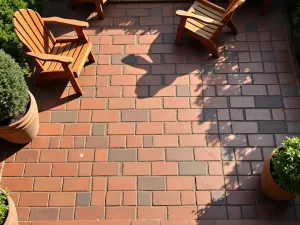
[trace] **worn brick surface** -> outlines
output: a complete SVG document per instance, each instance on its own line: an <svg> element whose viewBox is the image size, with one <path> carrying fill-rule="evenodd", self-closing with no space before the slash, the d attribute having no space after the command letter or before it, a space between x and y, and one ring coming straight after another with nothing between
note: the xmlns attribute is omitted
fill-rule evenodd
<svg viewBox="0 0 300 225"><path fill-rule="evenodd" d="M176 10L189 8L192 1L170 1L166 3L160 0L148 3L134 1L122 5L123 0L112 0L104 4L105 20L97 20L93 4L84 4L70 9L65 1L49 1L42 16L57 16L88 21L89 25L85 32L92 44L96 62L85 66L78 80L85 94L81 97L75 96L72 87L53 82L45 84L42 88L29 84L39 106L40 129L38 136L26 146L15 146L0 140L1 152L5 153L1 182L1 187L11 189L11 196L16 204L20 225L109 225L113 224L136 225L192 225L196 224L213 225L246 225L267 224L276 220L276 224L295 225L300 218L299 200L277 204L267 199L260 190L260 176L265 159L286 136L300 136L299 116L300 102L296 86L297 62L293 66L294 54L283 2L278 0L272 1L269 12L263 16L258 14L261 2L247 1L233 17L239 32L236 36L229 33L226 26L216 42L221 56L217 59L210 57L205 47L197 40L185 35L180 46L174 45L179 19L175 14ZM55 36L75 37L74 29L52 25ZM219 6L226 7L226 3L218 2Z"/></svg>

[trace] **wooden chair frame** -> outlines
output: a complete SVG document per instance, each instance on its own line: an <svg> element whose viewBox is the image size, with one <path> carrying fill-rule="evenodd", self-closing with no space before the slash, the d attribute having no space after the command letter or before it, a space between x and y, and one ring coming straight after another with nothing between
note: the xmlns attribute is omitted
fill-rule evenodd
<svg viewBox="0 0 300 225"><path fill-rule="evenodd" d="M80 3L87 2L94 3L96 7L96 10L98 14L99 19L103 20L104 18L104 14L102 5L108 0L69 0L69 7L75 7L73 6Z"/></svg>
<svg viewBox="0 0 300 225"><path fill-rule="evenodd" d="M83 29L89 26L87 22L56 17L41 18L38 13L32 10L22 9L14 13L13 23L15 32L23 44L25 50L27 55L33 58L34 61L40 70L40 73L36 81L38 85L50 80L64 77L68 78L76 93L82 95L83 93L81 88L76 79L79 75L87 59L91 63L95 63L95 58L91 51L92 46L84 32ZM65 38L55 38L47 26L48 23L73 26L77 34L77 37ZM59 43L67 45L66 43L70 43L71 45L69 49L74 45L79 46L80 43L82 47L80 50L83 54L77 54L76 62L73 57L67 56L67 53L63 51L54 53L55 44ZM34 32L29 29L33 29L33 27L38 30L35 32L43 32L44 34L39 33L39 39L43 38L46 44L38 46L34 42L33 38L27 38L30 36L34 36ZM36 24L28 25L24 18L34 18ZM46 69L46 63L48 67L52 63L56 63L55 69L51 70ZM73 69L71 66L72 62L76 63ZM20 18L22 13L27 17Z"/></svg>
<svg viewBox="0 0 300 225"><path fill-rule="evenodd" d="M222 21L218 21L208 16L203 16L194 14L187 11L181 10L177 10L176 13L177 16L181 17L180 22L178 26L176 40L176 44L180 44L184 32L186 32L197 39L206 46L213 57L219 57L218 49L215 43L216 40L220 34L224 26L226 25L230 28L232 33L236 35L237 34L237 30L231 18L235 11L245 0L232 0L229 2L229 6L225 9L208 1L204 0L196 0L196 2L200 2L208 8L210 8L218 12L223 15ZM194 32L186 28L187 19L192 19L204 24L213 25L218 27L214 32L211 38L205 36Z"/></svg>

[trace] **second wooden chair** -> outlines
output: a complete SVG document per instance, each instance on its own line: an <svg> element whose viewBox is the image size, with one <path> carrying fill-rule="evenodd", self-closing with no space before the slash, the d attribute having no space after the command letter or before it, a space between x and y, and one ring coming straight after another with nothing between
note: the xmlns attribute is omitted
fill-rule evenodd
<svg viewBox="0 0 300 225"><path fill-rule="evenodd" d="M237 8L243 4L246 0L232 0L226 9L205 0L196 0L193 4L188 11L178 10L176 11L176 15L181 17L180 23L177 30L176 44L180 43L184 32L186 32L199 40L206 46L213 57L219 57L218 49L215 42L223 28L226 25L231 29L232 33L237 34L237 30L231 18L235 12Z"/></svg>

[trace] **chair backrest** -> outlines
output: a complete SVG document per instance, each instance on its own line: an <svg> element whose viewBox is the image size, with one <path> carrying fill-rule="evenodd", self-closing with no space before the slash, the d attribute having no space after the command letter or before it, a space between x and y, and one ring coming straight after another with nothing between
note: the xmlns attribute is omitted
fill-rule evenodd
<svg viewBox="0 0 300 225"><path fill-rule="evenodd" d="M224 12L223 22L229 20L237 8L241 6L246 0L231 0L231 1L226 9L225 14Z"/></svg>
<svg viewBox="0 0 300 225"><path fill-rule="evenodd" d="M16 34L28 51L39 53L50 53L55 43L55 39L53 35L49 29L44 23L40 15L36 12L30 9L22 9L14 13L13 20L13 24L14 30ZM42 68L43 62L36 60L40 67Z"/></svg>

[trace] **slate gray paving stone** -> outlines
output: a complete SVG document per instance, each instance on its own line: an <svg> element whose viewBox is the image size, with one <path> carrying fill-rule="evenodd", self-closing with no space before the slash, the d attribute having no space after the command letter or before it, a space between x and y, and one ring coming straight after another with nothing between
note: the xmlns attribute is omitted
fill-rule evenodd
<svg viewBox="0 0 300 225"><path fill-rule="evenodd" d="M137 151L136 149L132 149L126 148L128 149L110 149L110 151L108 153L108 161L113 162L132 162L137 161Z"/></svg>
<svg viewBox="0 0 300 225"><path fill-rule="evenodd" d="M150 191L154 190L161 191L166 190L166 182L165 177L151 176L152 177L146 176L142 176L144 177L138 177L138 190Z"/></svg>
<svg viewBox="0 0 300 225"><path fill-rule="evenodd" d="M230 116L231 120L243 120L244 118L243 114L243 110L241 109L230 109Z"/></svg>
<svg viewBox="0 0 300 225"><path fill-rule="evenodd" d="M288 132L289 133L293 133L297 134L295 133L300 133L300 122L287 122Z"/></svg>
<svg viewBox="0 0 300 225"><path fill-rule="evenodd" d="M188 86L177 86L176 89L176 95L182 97L186 97L190 95L190 91Z"/></svg>
<svg viewBox="0 0 300 225"><path fill-rule="evenodd" d="M51 122L56 123L73 123L77 121L78 112L76 111L56 111L58 112L53 111L51 117Z"/></svg>
<svg viewBox="0 0 300 225"><path fill-rule="evenodd" d="M299 93L296 85L281 85L281 90L282 96L299 96Z"/></svg>
<svg viewBox="0 0 300 225"><path fill-rule="evenodd" d="M193 161L194 157L193 153L193 149L191 148L167 148L166 151L166 161Z"/></svg>
<svg viewBox="0 0 300 225"><path fill-rule="evenodd" d="M76 206L89 206L90 204L91 197L91 193L85 192L83 193L77 193L76 196Z"/></svg>
<svg viewBox="0 0 300 225"><path fill-rule="evenodd" d="M208 170L207 165L205 162L179 162L179 175L188 176L206 175Z"/></svg>
<svg viewBox="0 0 300 225"><path fill-rule="evenodd" d="M287 131L286 123L283 121L258 121L259 131L261 133L286 133Z"/></svg>
<svg viewBox="0 0 300 225"><path fill-rule="evenodd" d="M283 107L282 98L279 96L255 96L255 103L256 107L261 108L279 108Z"/></svg>
<svg viewBox="0 0 300 225"><path fill-rule="evenodd" d="M203 109L203 115L204 121L216 121L217 119L217 110L215 109Z"/></svg>
<svg viewBox="0 0 300 225"><path fill-rule="evenodd" d="M137 199L138 205L141 206L151 206L152 204L152 193L150 192L138 192Z"/></svg>
<svg viewBox="0 0 300 225"><path fill-rule="evenodd" d="M121 112L121 120L125 122L140 122L144 121L144 122L149 120L149 112L145 110L139 110L135 111L127 110Z"/></svg>
<svg viewBox="0 0 300 225"><path fill-rule="evenodd" d="M174 43L174 42L176 38L176 36L172 34L166 34L164 35L163 36L163 43L170 44Z"/></svg>
<svg viewBox="0 0 300 225"><path fill-rule="evenodd" d="M106 124L93 124L92 133L92 135L100 136L101 134L101 136L105 135L107 131L107 127Z"/></svg>
<svg viewBox="0 0 300 225"><path fill-rule="evenodd" d="M59 215L59 208L46 208L34 207L30 209L29 221L38 221L43 220L48 221L53 220L57 220ZM41 214L43 215L41 219Z"/></svg>
<svg viewBox="0 0 300 225"><path fill-rule="evenodd" d="M146 147L153 147L153 136L143 136L143 146Z"/></svg>
<svg viewBox="0 0 300 225"><path fill-rule="evenodd" d="M162 16L162 8L151 8L150 11L151 16Z"/></svg>

